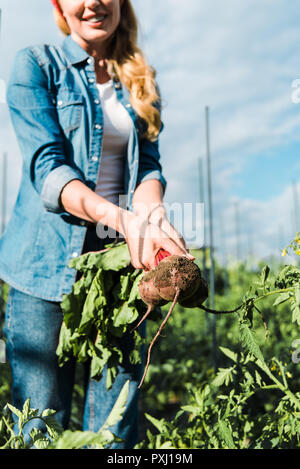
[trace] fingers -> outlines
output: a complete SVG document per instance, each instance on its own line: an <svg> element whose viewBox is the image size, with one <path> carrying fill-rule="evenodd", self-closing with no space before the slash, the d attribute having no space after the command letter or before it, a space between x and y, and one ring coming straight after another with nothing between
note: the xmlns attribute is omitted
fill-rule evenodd
<svg viewBox="0 0 300 469"><path fill-rule="evenodd" d="M180 245L174 240L170 238L168 239L163 239L161 243L162 244L162 248L168 251L173 255L177 255L187 257L192 260L196 259L190 254L186 248L181 245Z"/></svg>
<svg viewBox="0 0 300 469"><path fill-rule="evenodd" d="M142 271L148 272L156 267L154 261L153 263L149 262L148 263L144 262L142 262L138 259L131 259L131 263L134 268L140 270L144 270Z"/></svg>
<svg viewBox="0 0 300 469"><path fill-rule="evenodd" d="M154 225L149 224L143 227L143 232L139 231L139 236L128 237L127 241L131 257L131 263L135 269L143 269L146 273L156 267L155 257L159 250L163 249L167 251L172 255L185 256L191 260L195 260L195 257L191 255L186 247L183 237L170 225L169 226L173 228L171 232L167 233L160 228Z"/></svg>
<svg viewBox="0 0 300 469"><path fill-rule="evenodd" d="M134 268L139 270L144 269L142 270L148 271L149 270L147 265L146 264L142 262L142 257L138 255L138 252L135 245L133 248L129 239L127 242L127 243L131 259L131 264Z"/></svg>
<svg viewBox="0 0 300 469"><path fill-rule="evenodd" d="M189 254L189 250L187 249L185 241L181 233L175 229L175 227L166 219L165 218L161 227L163 230L167 235L167 237L171 239L182 249L182 253L178 255L185 255L193 260L195 259L195 257Z"/></svg>

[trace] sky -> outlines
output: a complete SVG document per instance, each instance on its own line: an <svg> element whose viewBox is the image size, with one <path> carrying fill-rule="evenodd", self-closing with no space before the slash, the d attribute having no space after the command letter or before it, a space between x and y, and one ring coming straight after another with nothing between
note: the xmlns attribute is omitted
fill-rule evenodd
<svg viewBox="0 0 300 469"><path fill-rule="evenodd" d="M160 137L161 163L168 183L164 201L172 209L178 203L196 206L204 193L205 232L204 243L209 243L209 226L205 108L209 108L209 125L211 168L211 187L213 222L213 240L217 256L224 261L240 257L245 259L250 255L267 261L270 256L280 257L281 251L300 229L300 157L300 1L272 0L133 0L140 26L140 43L149 63L157 70L157 79L163 99L163 113L164 129ZM37 43L59 44L63 39L53 20L50 0L0 0L2 19L0 50L0 161L4 152L8 154L8 180L7 221L15 201L21 176L22 160L4 99L5 88L14 56L18 49ZM204 231L201 216L196 225L197 237L193 236L195 224L191 213L187 211L184 226L184 235L189 245L201 245ZM202 166L202 179L199 171L200 161Z"/></svg>

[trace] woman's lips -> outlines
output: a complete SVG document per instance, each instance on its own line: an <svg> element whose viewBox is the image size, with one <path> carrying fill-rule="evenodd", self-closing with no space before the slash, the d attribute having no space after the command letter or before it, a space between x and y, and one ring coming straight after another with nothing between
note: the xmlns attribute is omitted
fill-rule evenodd
<svg viewBox="0 0 300 469"><path fill-rule="evenodd" d="M93 28L97 28L101 27L107 16L105 15L100 15L96 17L87 18L83 20L88 23L89 26Z"/></svg>

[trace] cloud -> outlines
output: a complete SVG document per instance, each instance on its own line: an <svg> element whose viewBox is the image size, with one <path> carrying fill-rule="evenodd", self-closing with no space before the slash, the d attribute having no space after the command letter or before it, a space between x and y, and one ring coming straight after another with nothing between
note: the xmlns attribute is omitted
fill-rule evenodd
<svg viewBox="0 0 300 469"><path fill-rule="evenodd" d="M0 104L5 104L6 102L6 84L4 80L2 79L0 79Z"/></svg>
<svg viewBox="0 0 300 469"><path fill-rule="evenodd" d="M278 246L269 240L276 238L280 223L286 228L286 238L293 235L294 225L291 220L292 202L287 185L283 185L279 194L267 194L268 184L266 180L266 200L256 200L255 179L249 180L244 170L250 160L266 157L270 150L279 152L283 144L299 144L300 113L298 107L291 102L291 82L300 75L298 46L300 38L300 30L297 23L298 6L281 0L246 0L242 2L237 0L200 2L195 0L180 2L166 0L153 9L152 2L135 0L140 15L143 32L143 44L150 62L158 69L158 79L166 106L163 113L165 129L161 138L162 160L168 183L166 200L188 200L199 195L199 176L197 172L197 161L200 155L205 159L205 132L204 109L207 104L210 108L210 122L214 215L214 227L218 226L218 221L225 212L230 223L225 230L228 245L233 247L235 240L233 208L236 200L232 193L244 185L253 185L253 199L237 198L244 221L240 225L242 249L246 250L250 231L253 235L254 251L259 257L278 253ZM291 177L299 165L291 156L291 160L282 161L282 165L290 165ZM270 166L269 178L279 178L280 174L273 173ZM220 236L216 236L219 248L222 248ZM258 159L256 171L260 171Z"/></svg>
<svg viewBox="0 0 300 469"><path fill-rule="evenodd" d="M164 172L168 182L166 197L167 203L199 201L199 185L198 160L206 156L204 108L210 106L210 122L215 238L220 253L223 246L219 227L221 218L225 218L224 229L227 245L234 251L234 207L237 199L241 215L241 248L246 252L251 233L255 252L259 257L279 250L273 245L281 223L286 232L285 239L293 234L294 227L291 218L293 204L288 183L283 183L278 194L268 192L267 180L265 200L256 200L255 179L250 180L245 169L250 161L257 161L257 171L260 171L258 153L261 159L271 150L276 153L286 142L299 144L300 107L291 102L291 82L300 77L299 54L300 29L298 25L298 5L292 2L287 5L286 0L210 0L202 1L196 0L155 2L148 0L133 0L141 26L141 43L149 61L157 70L159 83L165 104L163 114L165 126L160 143ZM1 69L0 79L7 81L14 55L17 50L30 44L46 42L57 43L61 41L52 17L51 2L2 0L2 28L0 54ZM10 205L16 196L21 158L5 105L0 106L0 152L7 151L9 155L9 171ZM297 174L299 163L288 154L282 164L290 167L291 178ZM237 197L244 185L253 187L253 198ZM267 177L276 178L281 176L270 171Z"/></svg>

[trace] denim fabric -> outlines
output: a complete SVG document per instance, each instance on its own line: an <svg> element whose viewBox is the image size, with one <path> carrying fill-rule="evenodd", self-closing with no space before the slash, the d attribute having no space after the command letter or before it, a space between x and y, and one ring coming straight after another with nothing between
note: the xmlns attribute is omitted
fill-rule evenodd
<svg viewBox="0 0 300 469"><path fill-rule="evenodd" d="M61 301L64 293L70 293L77 272L67 267L69 260L81 254L87 230L86 222L64 211L60 203L60 195L64 186L73 179L79 179L94 191L101 157L103 130L103 116L94 67L94 60L69 35L60 47L49 45L39 45L26 48L17 53L7 90L7 100L13 125L16 133L23 158L23 171L21 184L13 212L6 230L0 242L0 278L18 290L42 299L57 302ZM113 83L119 100L128 112L134 124L129 140L124 175L124 207L132 211L132 198L137 185L148 179L159 179L165 190L166 182L161 171L158 141L152 142L142 137L145 125L131 106L127 89L114 77Z"/></svg>
<svg viewBox="0 0 300 469"><path fill-rule="evenodd" d="M31 407L41 410L48 408L56 410L55 417L63 427L67 429L70 417L75 370L75 361L70 361L62 368L58 366L56 352L62 320L62 312L59 303L37 298L22 292L11 287L6 308L4 333L7 339L6 348L7 357L11 367L12 377L12 404L21 410L27 397L31 397ZM84 385L86 390L84 408L83 430L98 431L106 420L125 382L130 380L129 394L123 419L110 430L124 440L122 443L116 443L110 448L119 449L132 449L138 440L138 405L139 391L137 387L142 375L142 365L133 365L129 363L129 354L132 349L132 336L129 332L120 339L120 347L125 358L114 383L110 390L106 390L106 368L100 381L96 381L88 378L89 373L88 364L86 368L87 381ZM103 241L98 239L98 244L91 245L90 241L95 242L96 238L92 236L93 232L89 230L84 251L93 248L101 249L104 245ZM28 439L31 428L36 427L45 430L39 420L34 420L25 426L25 434ZM140 332L145 336L145 326L141 325Z"/></svg>
<svg viewBox="0 0 300 469"><path fill-rule="evenodd" d="M58 367L57 362L56 350L62 319L62 313L58 303L42 300L11 288L6 308L4 333L6 337L6 350L7 358L10 364L12 375L12 404L21 410L27 397L31 399L31 407L41 410L51 408L57 411L56 417L60 424L65 427L69 421L74 374L74 363L70 362L62 368ZM25 428L27 434L33 426L40 428L39 421L32 421Z"/></svg>
<svg viewBox="0 0 300 469"><path fill-rule="evenodd" d="M121 443L116 443L111 446L112 449L131 449L138 441L138 409L139 395L140 391L137 387L142 377L142 366L129 364L129 352L132 348L133 343L131 334L127 333L120 341L120 348L125 358L124 363L119 368L119 372L111 389L108 392L105 387L106 375L107 370L105 369L100 384L94 380L89 380L87 387L84 411L83 424L83 429L97 432L101 426L106 420L115 403L124 384L129 380L129 393L125 412L123 418L114 426L110 430L116 435L125 440ZM144 323L141 330L145 331Z"/></svg>

